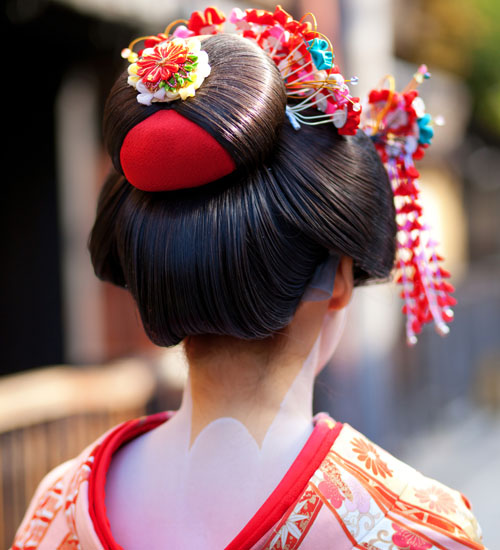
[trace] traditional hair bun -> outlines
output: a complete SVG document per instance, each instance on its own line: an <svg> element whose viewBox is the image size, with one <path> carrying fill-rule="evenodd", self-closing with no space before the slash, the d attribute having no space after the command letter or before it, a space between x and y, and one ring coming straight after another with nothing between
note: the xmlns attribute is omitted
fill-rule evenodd
<svg viewBox="0 0 500 550"><path fill-rule="evenodd" d="M192 98L168 103L138 104L136 90L127 84L127 74L121 76L112 91L105 109L105 140L116 167L103 187L89 244L94 269L100 278L128 288L136 301L147 335L158 345L169 346L195 335L226 335L243 339L263 339L288 326L319 264L325 261L331 252L353 258L355 284L389 275L394 262L396 226L392 192L385 170L370 139L364 134L341 136L334 124L302 125L298 132L285 120L286 96L283 80L273 60L248 38L222 34L204 39L203 46L209 57L211 72ZM120 155L129 134L139 129L142 122L171 114L196 125L228 153L237 168L231 173L207 185L161 193L143 192L126 181ZM200 159L185 150L185 172L200 168ZM181 131L175 145L185 143ZM146 148L152 139L144 135ZM304 110L304 117L317 114Z"/></svg>
<svg viewBox="0 0 500 550"><path fill-rule="evenodd" d="M117 171L124 174L131 183L141 189L159 191L198 186L220 178L238 168L250 169L263 162L273 150L285 117L286 95L284 85L276 65L255 43L235 35L221 34L204 39L202 44L209 57L211 72L193 97L168 103L154 103L148 106L137 103L137 91L127 84L127 72L121 75L112 90L108 99L104 123L105 142ZM156 115L160 111L175 111L176 115ZM162 136L162 124L166 130ZM153 150L149 149L149 144L153 144Z"/></svg>

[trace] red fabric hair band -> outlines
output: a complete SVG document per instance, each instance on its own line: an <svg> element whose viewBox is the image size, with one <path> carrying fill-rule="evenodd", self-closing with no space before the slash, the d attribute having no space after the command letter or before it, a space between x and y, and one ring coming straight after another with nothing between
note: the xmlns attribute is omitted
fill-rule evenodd
<svg viewBox="0 0 500 550"><path fill-rule="evenodd" d="M166 191L200 186L221 178L233 172L237 166L226 150L206 131L193 122L187 119L172 109L159 111L145 119L129 131L124 140L120 152L120 162L124 175L132 185L144 191Z"/></svg>

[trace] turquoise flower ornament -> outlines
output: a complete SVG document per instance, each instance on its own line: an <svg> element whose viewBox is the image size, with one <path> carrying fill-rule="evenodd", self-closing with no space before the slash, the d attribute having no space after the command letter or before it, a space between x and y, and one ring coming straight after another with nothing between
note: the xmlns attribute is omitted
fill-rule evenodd
<svg viewBox="0 0 500 550"><path fill-rule="evenodd" d="M316 38L308 41L309 46L307 49L310 51L313 62L315 66L318 70L327 70L332 68L334 55L329 49L329 45L327 41L321 38Z"/></svg>
<svg viewBox="0 0 500 550"><path fill-rule="evenodd" d="M431 141L434 135L434 130L431 124L432 119L430 114L426 114L417 120L419 131L419 137L418 139L419 143L429 145L431 144Z"/></svg>

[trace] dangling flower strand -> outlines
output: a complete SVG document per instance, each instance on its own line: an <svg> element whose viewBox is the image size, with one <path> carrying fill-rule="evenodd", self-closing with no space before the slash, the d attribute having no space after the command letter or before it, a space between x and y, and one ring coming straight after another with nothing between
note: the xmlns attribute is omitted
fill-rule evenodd
<svg viewBox="0 0 500 550"><path fill-rule="evenodd" d="M437 243L429 236L429 228L422 219L422 207L419 201L420 190L418 184L419 174L413 162L422 158L433 136L432 120L430 115L425 113L425 106L416 89L417 85L430 76L423 64L415 74L412 81L403 92L396 92L393 78L388 76L389 87L370 91L361 127L372 139L378 152L386 167L393 187L398 229L397 258L397 281L402 287L401 295L405 302L402 310L407 316L406 330L408 344L414 345L423 324L434 320L437 332L444 335L450 331L447 325L453 318L451 307L457 302L450 294L455 290L446 280L451 276L440 264L443 259L436 251Z"/></svg>

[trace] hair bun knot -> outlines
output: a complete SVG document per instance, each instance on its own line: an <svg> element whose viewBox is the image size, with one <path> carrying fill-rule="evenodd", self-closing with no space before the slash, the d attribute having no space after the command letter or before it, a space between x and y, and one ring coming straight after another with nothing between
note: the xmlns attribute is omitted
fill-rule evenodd
<svg viewBox="0 0 500 550"><path fill-rule="evenodd" d="M144 191L167 191L200 186L223 177L233 172L236 166L228 152L205 130L173 110L160 110L133 127L125 137L120 152L120 162L124 175L131 184Z"/></svg>

